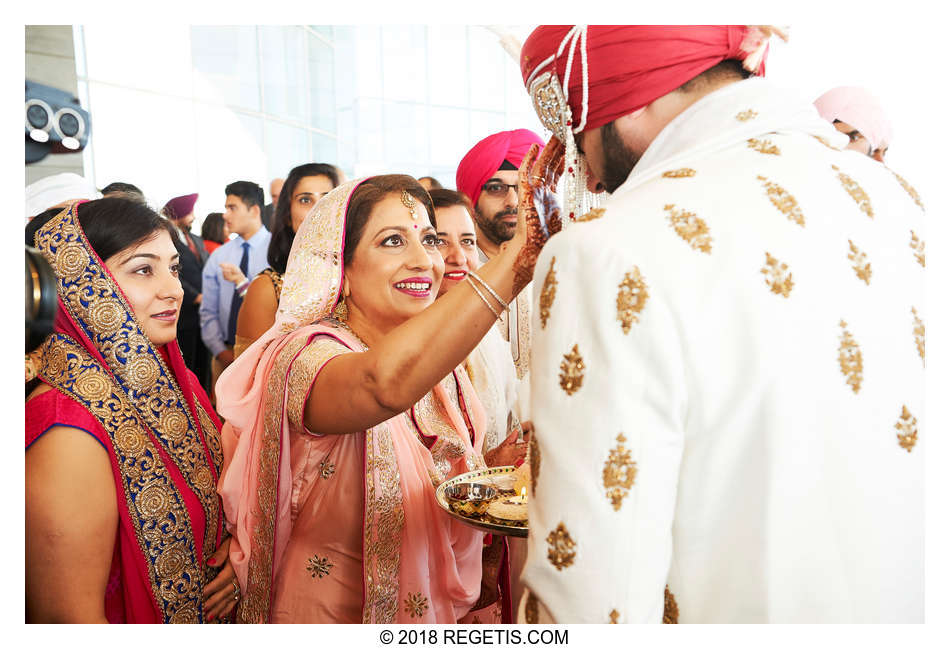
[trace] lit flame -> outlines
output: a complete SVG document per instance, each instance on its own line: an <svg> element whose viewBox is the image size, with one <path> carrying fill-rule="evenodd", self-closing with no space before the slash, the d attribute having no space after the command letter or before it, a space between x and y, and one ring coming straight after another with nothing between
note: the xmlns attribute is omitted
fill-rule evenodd
<svg viewBox="0 0 950 649"><path fill-rule="evenodd" d="M521 489L521 493L520 496L522 499L526 499L526 487L523 486Z"/></svg>

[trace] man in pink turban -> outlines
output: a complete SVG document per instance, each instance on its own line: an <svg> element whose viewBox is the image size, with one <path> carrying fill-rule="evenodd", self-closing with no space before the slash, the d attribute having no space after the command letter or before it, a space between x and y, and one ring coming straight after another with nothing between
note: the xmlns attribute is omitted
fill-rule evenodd
<svg viewBox="0 0 950 649"><path fill-rule="evenodd" d="M847 148L858 151L882 162L892 138L892 128L878 100L866 88L851 86L840 86L827 91L814 102L815 106L822 118L832 123L836 129L848 135L850 141Z"/></svg>
<svg viewBox="0 0 950 649"><path fill-rule="evenodd" d="M564 157L566 226L546 243L535 266L530 376L532 413L530 523L520 620L544 623L818 623L923 622L924 581L923 453L918 442L929 438L922 419L925 344L923 204L911 185L882 164L843 149L848 141L796 93L763 79L768 35L782 30L735 25L624 26L541 26L528 37L520 54L523 77L540 120L555 136L540 158ZM575 211L587 198L585 187L605 199L599 207Z"/></svg>
<svg viewBox="0 0 950 649"><path fill-rule="evenodd" d="M464 156L459 164L456 175L457 189L468 196L475 208L475 221L477 232L478 246L487 259L496 255L500 244L511 239L514 235L517 221L517 208L518 204L517 187L518 168L531 145L538 144L542 149L545 143L538 135L528 129L517 129L493 134L481 140Z"/></svg>

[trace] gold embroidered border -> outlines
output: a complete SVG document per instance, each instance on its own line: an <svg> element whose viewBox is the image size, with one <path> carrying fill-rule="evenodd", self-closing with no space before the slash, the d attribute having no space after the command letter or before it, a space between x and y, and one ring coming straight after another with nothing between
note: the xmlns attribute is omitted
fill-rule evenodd
<svg viewBox="0 0 950 649"><path fill-rule="evenodd" d="M202 614L203 562L195 543L192 525L186 505L150 436L145 431L137 413L124 392L104 369L77 342L65 335L52 335L45 341L42 356L44 363L39 374L46 382L87 409L103 426L112 441L112 450L120 473L126 507L146 569L152 594L166 623L197 623Z"/></svg>

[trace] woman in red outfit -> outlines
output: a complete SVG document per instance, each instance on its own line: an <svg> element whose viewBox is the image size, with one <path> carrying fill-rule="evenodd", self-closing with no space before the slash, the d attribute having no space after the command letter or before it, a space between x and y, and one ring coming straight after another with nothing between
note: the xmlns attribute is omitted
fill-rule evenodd
<svg viewBox="0 0 950 649"><path fill-rule="evenodd" d="M29 395L26 405L26 619L31 622L201 622L226 620L240 595L228 557L220 499L214 491L221 464L219 421L194 375L185 368L175 337L183 293L178 277L178 257L167 222L147 206L120 197L72 204L36 231L34 242L58 275L59 307L55 329L40 348L39 386Z"/></svg>

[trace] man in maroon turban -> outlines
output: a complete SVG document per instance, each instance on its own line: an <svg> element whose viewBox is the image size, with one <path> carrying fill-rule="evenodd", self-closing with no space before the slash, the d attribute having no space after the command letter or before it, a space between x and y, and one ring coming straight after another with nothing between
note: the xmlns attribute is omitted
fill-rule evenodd
<svg viewBox="0 0 950 649"><path fill-rule="evenodd" d="M922 420L925 314L923 310L924 204L911 184L879 163L844 150L848 139L819 117L808 98L762 80L769 29L738 26L542 26L529 35L521 53L522 74L539 117L556 138L541 156L564 155L566 227L547 242L535 266L531 362L532 440L529 551L522 579L527 591L519 617L530 622L847 622L923 622L923 456L917 441L928 439ZM589 191L611 194L594 210Z"/></svg>

